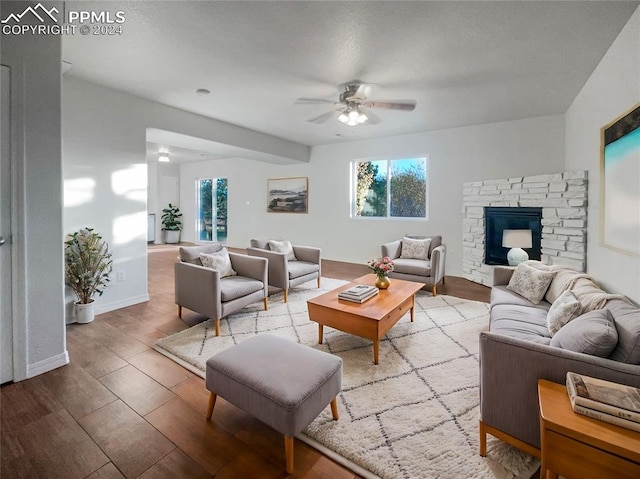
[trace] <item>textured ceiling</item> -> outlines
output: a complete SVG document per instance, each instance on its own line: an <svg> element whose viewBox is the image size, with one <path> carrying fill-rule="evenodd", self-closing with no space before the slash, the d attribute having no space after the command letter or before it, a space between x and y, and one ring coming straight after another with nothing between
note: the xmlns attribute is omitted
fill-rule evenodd
<svg viewBox="0 0 640 479"><path fill-rule="evenodd" d="M215 1L66 2L66 9L123 10L126 15L122 36L63 36L63 59L73 65L67 74L192 112L307 145L439 129L564 113L640 2L580 1L510 2L353 1L225 2ZM320 126L306 121L329 110L332 105L294 105L297 97L338 98L338 85L355 78L375 84L371 99L417 99L417 108L412 112L375 110L382 123L350 128L333 119ZM194 94L198 87L212 91L207 97Z"/></svg>

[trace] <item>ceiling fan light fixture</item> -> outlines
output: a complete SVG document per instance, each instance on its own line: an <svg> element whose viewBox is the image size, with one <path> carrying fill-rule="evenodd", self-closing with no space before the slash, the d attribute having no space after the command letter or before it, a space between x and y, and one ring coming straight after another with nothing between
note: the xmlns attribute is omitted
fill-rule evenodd
<svg viewBox="0 0 640 479"><path fill-rule="evenodd" d="M367 115L362 112L358 107L349 106L339 114L338 120L348 126L355 126L360 125L366 123L368 119Z"/></svg>

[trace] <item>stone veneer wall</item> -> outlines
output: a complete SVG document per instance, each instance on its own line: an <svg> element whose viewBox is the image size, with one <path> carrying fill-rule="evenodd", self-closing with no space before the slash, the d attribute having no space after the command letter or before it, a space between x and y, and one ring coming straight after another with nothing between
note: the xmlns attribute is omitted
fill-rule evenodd
<svg viewBox="0 0 640 479"><path fill-rule="evenodd" d="M542 207L542 261L547 264L556 264L565 265L584 272L586 268L587 190L588 184L587 171L578 171L555 174L480 181L465 183L463 189L462 225L463 229L463 274L465 278L475 282L491 286L493 281L493 266L484 264L485 228L484 207L490 206L505 207Z"/></svg>

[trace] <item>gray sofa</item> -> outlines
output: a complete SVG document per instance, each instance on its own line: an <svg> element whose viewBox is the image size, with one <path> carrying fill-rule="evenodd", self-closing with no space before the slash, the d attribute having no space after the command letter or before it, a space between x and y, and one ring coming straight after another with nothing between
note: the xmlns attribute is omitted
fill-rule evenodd
<svg viewBox="0 0 640 479"><path fill-rule="evenodd" d="M402 250L402 240L398 240L382 245L381 250L382 257L387 256L392 259L395 265L394 270L388 277L423 283L430 288L434 297L437 293L437 285L445 282L445 268L446 248L442 241L442 235L432 236L408 235L407 233L406 237L414 239L431 239L429 250L428 259L417 259L401 258Z"/></svg>
<svg viewBox="0 0 640 479"><path fill-rule="evenodd" d="M537 381L542 378L564 385L568 371L634 386L640 388L640 308L627 301L616 299L609 300L604 307L609 313L603 311L599 313L612 318L617 334L617 341L612 352L604 358L555 346L547 327L547 313L552 304L544 299L537 305L506 288L515 269L507 267L496 267L494 271L494 283L491 294L491 307L489 331L480 333L480 455L486 455L486 433L490 434L540 458L540 431L537 389ZM570 325L571 335L585 328L588 313L577 317L561 328L557 335ZM582 342L589 341L588 330L585 337L577 333ZM588 347L598 348L597 340ZM565 274L564 281L572 276Z"/></svg>

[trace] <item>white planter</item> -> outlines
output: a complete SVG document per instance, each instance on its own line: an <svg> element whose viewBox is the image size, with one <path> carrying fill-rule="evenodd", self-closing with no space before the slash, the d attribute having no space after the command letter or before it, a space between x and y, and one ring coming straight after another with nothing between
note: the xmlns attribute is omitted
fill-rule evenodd
<svg viewBox="0 0 640 479"><path fill-rule="evenodd" d="M88 304L75 303L75 310L76 322L82 324L89 323L93 321L95 316L94 309L94 300L91 300Z"/></svg>
<svg viewBox="0 0 640 479"><path fill-rule="evenodd" d="M172 244L179 243L180 241L180 230L163 230L164 236L164 242L168 244Z"/></svg>

